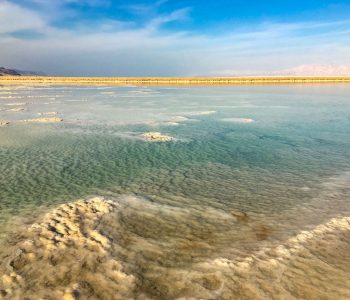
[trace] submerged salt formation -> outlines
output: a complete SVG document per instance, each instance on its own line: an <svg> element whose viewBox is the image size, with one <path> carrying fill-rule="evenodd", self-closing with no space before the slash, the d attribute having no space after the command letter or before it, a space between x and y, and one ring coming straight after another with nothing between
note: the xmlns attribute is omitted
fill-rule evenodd
<svg viewBox="0 0 350 300"><path fill-rule="evenodd" d="M0 96L0 99L16 99L19 97L15 96L9 95L11 96ZM7 92L6 94L8 94Z"/></svg>
<svg viewBox="0 0 350 300"><path fill-rule="evenodd" d="M56 115L59 113L57 112L40 112L42 113L38 113L38 115Z"/></svg>
<svg viewBox="0 0 350 300"><path fill-rule="evenodd" d="M0 119L0 127L8 125L10 122L6 121L1 121Z"/></svg>
<svg viewBox="0 0 350 300"><path fill-rule="evenodd" d="M28 102L15 102L13 103L7 103L4 105L11 106L21 106L31 104Z"/></svg>
<svg viewBox="0 0 350 300"><path fill-rule="evenodd" d="M25 109L21 107L22 108L15 108L4 110L7 112L13 112L24 111Z"/></svg>
<svg viewBox="0 0 350 300"><path fill-rule="evenodd" d="M188 116L195 116L210 115L216 113L216 111L200 111L196 112L189 112L184 115Z"/></svg>
<svg viewBox="0 0 350 300"><path fill-rule="evenodd" d="M162 142L166 142L175 140L174 138L168 135L165 135L159 132L145 132L147 133L143 133L142 136L145 139L151 141Z"/></svg>
<svg viewBox="0 0 350 300"><path fill-rule="evenodd" d="M320 225L309 231L304 231L289 239L285 243L272 247L267 247L248 255L243 259L239 260L220 258L214 259L198 266L204 269L220 270L221 278L229 279L221 291L219 299L233 299L235 294L241 299L348 299L350 295L350 281L348 271L350 264L349 256L350 246L349 241L350 217L331 220L325 224Z"/></svg>
<svg viewBox="0 0 350 300"><path fill-rule="evenodd" d="M347 299L350 295L350 245L349 241L350 217L334 218L309 230L302 231L284 241L268 242L268 226L261 223L254 214L237 210L227 212L217 209L201 207L175 207L153 203L142 198L126 196L112 200L98 197L61 205L49 213L40 221L16 234L17 243L9 249L0 270L0 294L3 299L193 299ZM242 239L242 232L248 244L237 247L236 241ZM251 247L258 242L259 248Z"/></svg>
<svg viewBox="0 0 350 300"><path fill-rule="evenodd" d="M231 213L237 220L242 221L247 221L249 217L247 213L242 211L232 210Z"/></svg>
<svg viewBox="0 0 350 300"><path fill-rule="evenodd" d="M43 123L58 123L63 121L63 119L62 118L54 117L48 117L46 118L36 118L32 119L24 120L24 122Z"/></svg>
<svg viewBox="0 0 350 300"><path fill-rule="evenodd" d="M236 123L250 123L254 122L254 120L250 118L225 118L220 120L223 120L221 121Z"/></svg>

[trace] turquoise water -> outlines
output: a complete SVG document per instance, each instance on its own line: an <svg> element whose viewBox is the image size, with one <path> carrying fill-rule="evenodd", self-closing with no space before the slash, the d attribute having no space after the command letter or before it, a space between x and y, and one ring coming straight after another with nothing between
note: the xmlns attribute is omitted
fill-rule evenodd
<svg viewBox="0 0 350 300"><path fill-rule="evenodd" d="M242 299L277 297L267 283L251 283L259 292L244 288L218 267L210 266L210 273L218 277L218 287L209 288L200 283L201 289L191 288L182 282L181 275L169 276L170 270L183 268L189 274L203 270L194 267L194 263L220 259L240 261L258 251L282 245L303 231L310 231L334 218L348 218L350 210L348 185L350 165L350 85L282 85L277 86L181 87L4 86L0 87L0 120L10 121L8 125L0 127L0 199L1 245L5 248L18 224L32 222L43 211L48 211L60 204L95 195L103 196L121 203L123 218L118 217L119 230L104 229L122 249L112 251L110 256L119 258L128 274L139 274L131 298L148 299L175 299L183 297L194 297L200 299L231 299L235 293ZM290 283L286 293L279 296L289 298L342 299L350 295L349 281L341 283L341 292L334 286L345 273L326 280L326 290L313 290L319 283L319 276L302 286L304 290L312 290L313 294L296 294L299 285ZM158 248L135 263L130 262L141 252L137 243L121 245L121 241L128 235L138 236ZM143 132L157 131L175 137L175 142L151 142L140 138ZM197 248L192 246L190 252L170 252L180 237L189 242L206 244ZM39 114L53 112L64 121L59 123L34 123L21 121L52 116ZM166 285L154 272L162 274L163 281L169 275ZM250 217L246 224L237 215ZM8 111L18 107L25 108L20 111ZM312 264L304 263L303 272ZM161 258L161 262L154 258L155 252Z"/></svg>

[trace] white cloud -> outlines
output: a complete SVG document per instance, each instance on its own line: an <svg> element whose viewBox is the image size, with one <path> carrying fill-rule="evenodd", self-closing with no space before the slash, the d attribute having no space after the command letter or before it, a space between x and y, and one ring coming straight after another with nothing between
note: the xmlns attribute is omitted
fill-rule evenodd
<svg viewBox="0 0 350 300"><path fill-rule="evenodd" d="M4 33L22 30L40 30L46 27L45 23L40 15L33 11L7 1L0 1L0 33Z"/></svg>
<svg viewBox="0 0 350 300"><path fill-rule="evenodd" d="M109 0L28 0L29 2L37 4L41 6L54 6L58 7L67 4L73 4L91 6L105 6L110 4L112 2Z"/></svg>

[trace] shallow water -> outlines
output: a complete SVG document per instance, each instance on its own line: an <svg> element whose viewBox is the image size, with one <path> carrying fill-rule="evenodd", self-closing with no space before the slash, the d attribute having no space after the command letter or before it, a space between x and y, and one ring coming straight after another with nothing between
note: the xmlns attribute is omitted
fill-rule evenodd
<svg viewBox="0 0 350 300"><path fill-rule="evenodd" d="M0 254L4 259L1 267L0 296L6 299L63 299L192 299L325 299L348 299L350 295L350 202L350 86L345 85L193 87L170 87L0 86L0 120L10 121L9 125L0 127ZM150 142L142 139L142 132L158 131L176 138L168 142ZM49 124L22 121L49 116L63 118L64 122ZM15 111L9 108L24 108Z"/></svg>

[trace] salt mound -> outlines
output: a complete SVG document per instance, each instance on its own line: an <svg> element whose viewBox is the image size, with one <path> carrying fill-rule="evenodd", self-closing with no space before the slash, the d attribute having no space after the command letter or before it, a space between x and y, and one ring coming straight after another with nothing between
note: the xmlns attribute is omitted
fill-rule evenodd
<svg viewBox="0 0 350 300"><path fill-rule="evenodd" d="M10 123L7 121L1 121L0 119L0 127L3 126L7 125Z"/></svg>
<svg viewBox="0 0 350 300"><path fill-rule="evenodd" d="M31 104L28 102L16 102L12 103L8 103L4 105L11 106L21 106Z"/></svg>
<svg viewBox="0 0 350 300"><path fill-rule="evenodd" d="M254 120L250 118L225 118L220 120L227 122L240 123L250 123L254 122Z"/></svg>
<svg viewBox="0 0 350 300"><path fill-rule="evenodd" d="M208 115L216 113L216 111L199 111L197 112L190 112L185 114L185 115L190 116L197 116Z"/></svg>
<svg viewBox="0 0 350 300"><path fill-rule="evenodd" d="M13 109L9 109L5 110L8 112L14 112L23 111L26 109L22 108L11 108Z"/></svg>
<svg viewBox="0 0 350 300"><path fill-rule="evenodd" d="M146 140L160 142L164 142L173 141L174 139L173 137L166 135L164 135L159 132L147 132L142 134L142 137L146 139Z"/></svg>
<svg viewBox="0 0 350 300"><path fill-rule="evenodd" d="M110 92L100 92L101 95L112 95L116 94L116 93L112 91Z"/></svg>
<svg viewBox="0 0 350 300"><path fill-rule="evenodd" d="M180 124L178 122L174 122L171 121L163 123L166 125L174 126L178 126Z"/></svg>
<svg viewBox="0 0 350 300"><path fill-rule="evenodd" d="M170 121L171 122L182 122L189 121L189 118L188 118L184 116L175 116L171 118Z"/></svg>
<svg viewBox="0 0 350 300"><path fill-rule="evenodd" d="M96 229L102 217L108 214L115 208L115 204L98 197L87 200L80 200L76 202L62 205L45 216L42 222L34 224L23 233L24 241L19 243L8 256L3 266L5 270L0 278L0 298L9 299L75 299L81 296L85 299L96 299L100 297L104 299L132 299L130 294L133 289L134 277L123 272L123 266L111 257L109 252L110 242L108 238Z"/></svg>
<svg viewBox="0 0 350 300"><path fill-rule="evenodd" d="M16 98L16 99L19 97L15 96L10 96L12 95L8 96L0 96L0 99L9 99ZM0 93L3 94L9 94L9 92L2 92L4 93Z"/></svg>
<svg viewBox="0 0 350 300"><path fill-rule="evenodd" d="M41 112L43 113L38 113L38 115L56 115L59 113L57 112Z"/></svg>
<svg viewBox="0 0 350 300"><path fill-rule="evenodd" d="M46 118L36 118L32 119L24 120L24 122L28 122L41 123L55 123L62 122L63 120L62 118L54 117L50 117Z"/></svg>

